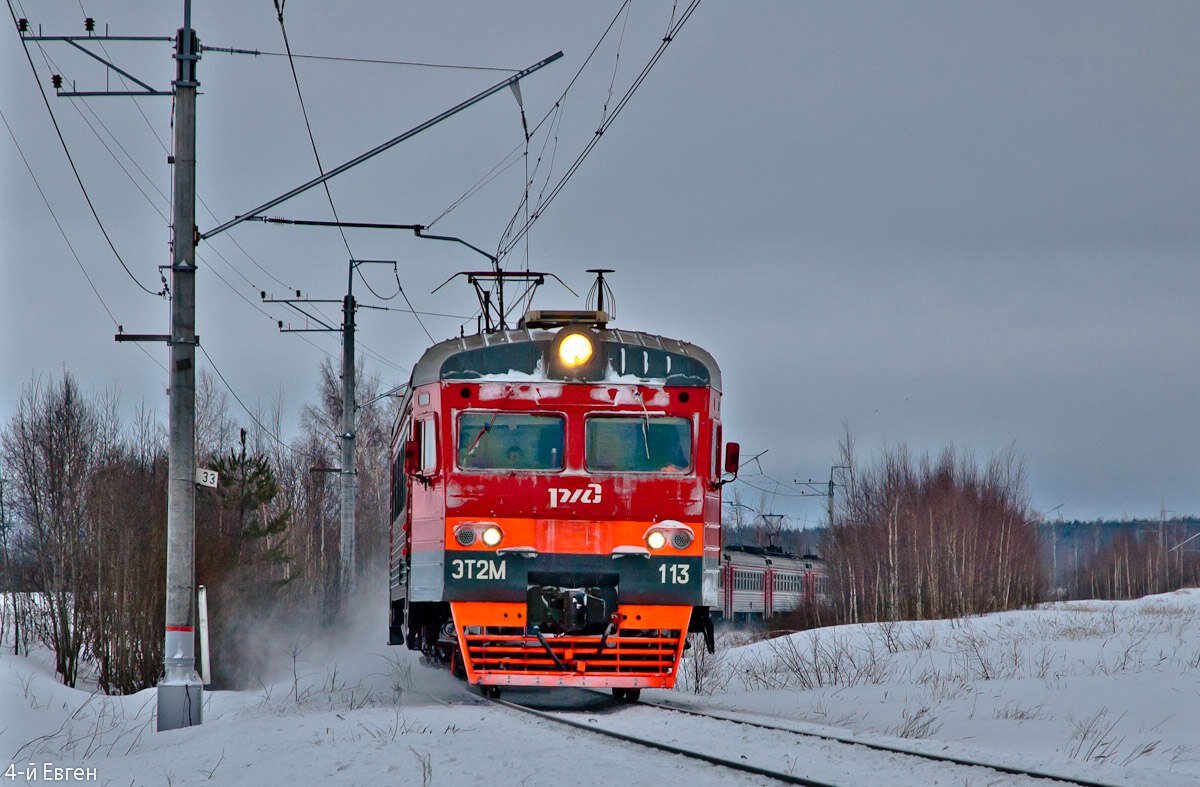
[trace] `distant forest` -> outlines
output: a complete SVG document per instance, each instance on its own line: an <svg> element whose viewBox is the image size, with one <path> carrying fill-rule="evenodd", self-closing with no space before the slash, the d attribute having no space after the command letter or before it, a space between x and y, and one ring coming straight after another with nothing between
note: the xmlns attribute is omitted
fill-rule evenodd
<svg viewBox="0 0 1200 787"><path fill-rule="evenodd" d="M1182 572L1186 561L1200 554L1200 516L1183 516L1161 520L1155 519L1106 520L1041 522L1039 526L1044 558L1051 578L1052 587L1060 596L1071 592L1071 587L1081 573L1086 575L1098 557L1116 550L1151 547L1163 553L1168 564L1166 568L1178 577L1173 584L1182 585L1185 579L1176 572ZM1079 588L1079 595L1087 595L1084 588ZM1184 543L1195 536L1193 541Z"/></svg>
<svg viewBox="0 0 1200 787"><path fill-rule="evenodd" d="M1200 515L1168 517L1162 520L1145 518L1045 521L1037 523L1040 554L1047 581L1046 598L1131 597L1140 593L1193 584L1198 578L1195 568L1200 551ZM773 546L793 554L811 554L825 558L830 530L827 526L803 529L770 527L761 517L728 517L724 525L725 544L739 546Z"/></svg>

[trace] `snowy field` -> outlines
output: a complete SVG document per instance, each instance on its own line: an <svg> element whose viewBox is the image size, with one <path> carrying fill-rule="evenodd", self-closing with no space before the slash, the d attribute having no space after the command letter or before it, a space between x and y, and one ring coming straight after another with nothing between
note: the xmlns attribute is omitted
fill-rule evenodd
<svg viewBox="0 0 1200 787"><path fill-rule="evenodd" d="M1200 590L1190 589L1128 601L1080 601L1044 605L1040 608L960 620L843 626L812 631L725 650L702 665L701 694L694 700L705 705L786 718L852 732L867 740L882 740L936 752L949 751L965 757L1124 784L1200 784Z"/></svg>
<svg viewBox="0 0 1200 787"><path fill-rule="evenodd" d="M701 664L702 693L647 691L644 698L722 708L732 715L773 716L793 726L1118 784L1200 784L1200 591L1190 590L1127 602L1074 602L965 620L830 628L727 649ZM544 784L552 778L583 784L652 783L722 784L739 781L728 771L606 741L482 702L476 694L444 673L422 667L408 651L383 646L382 610L368 610L361 623L318 642L301 637L276 646L277 669L255 691L207 693L202 727L157 734L153 725L154 691L118 698L64 687L55 680L45 651L25 657L0 654L0 768L14 762L19 784L31 763L41 778L43 766L94 768L98 784L363 784ZM580 691L540 696L513 692L505 696L576 707L582 717L689 744L802 775L824 751L781 735L738 726L725 734L708 722L648 708L598 707ZM901 773L863 749L861 762L837 763L835 784L929 783L937 777L918 763ZM943 783L1008 783L986 771L980 777Z"/></svg>

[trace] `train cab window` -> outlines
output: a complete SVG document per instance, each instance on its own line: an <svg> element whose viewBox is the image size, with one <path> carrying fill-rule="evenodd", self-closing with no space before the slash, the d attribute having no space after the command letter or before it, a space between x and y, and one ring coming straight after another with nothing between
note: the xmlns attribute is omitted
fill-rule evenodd
<svg viewBox="0 0 1200 787"><path fill-rule="evenodd" d="M712 431L712 440L710 462L710 476L713 481L719 481L722 476L721 447L722 435L721 424L714 424Z"/></svg>
<svg viewBox="0 0 1200 787"><path fill-rule="evenodd" d="M558 415L467 411L459 414L457 456L458 466L462 469L555 471L564 468L565 419Z"/></svg>
<svg viewBox="0 0 1200 787"><path fill-rule="evenodd" d="M422 472L430 472L437 469L437 439L434 418L417 421L419 429L418 439L421 460L420 465Z"/></svg>
<svg viewBox="0 0 1200 787"><path fill-rule="evenodd" d="M599 416L588 419L586 425L586 466L590 471L619 472L688 473L692 468L692 446L691 423L687 418L639 415L626 417Z"/></svg>

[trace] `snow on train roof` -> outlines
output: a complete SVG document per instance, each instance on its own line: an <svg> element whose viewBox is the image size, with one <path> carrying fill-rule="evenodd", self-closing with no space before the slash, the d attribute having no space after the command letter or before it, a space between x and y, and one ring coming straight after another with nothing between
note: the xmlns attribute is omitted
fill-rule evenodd
<svg viewBox="0 0 1200 787"><path fill-rule="evenodd" d="M738 566L761 568L769 565L777 569L781 568L798 569L824 568L825 561L818 556L809 554L799 555L779 551L733 545L726 545L723 549L724 555L723 559Z"/></svg>
<svg viewBox="0 0 1200 787"><path fill-rule="evenodd" d="M413 387L441 380L502 381L528 382L554 379L547 375L545 359L558 330L524 328L463 336L439 343L429 348L414 366L411 383ZM596 381L631 384L672 385L721 389L721 377L718 365L709 353L694 344L646 333L616 329L596 330L599 339L604 369Z"/></svg>

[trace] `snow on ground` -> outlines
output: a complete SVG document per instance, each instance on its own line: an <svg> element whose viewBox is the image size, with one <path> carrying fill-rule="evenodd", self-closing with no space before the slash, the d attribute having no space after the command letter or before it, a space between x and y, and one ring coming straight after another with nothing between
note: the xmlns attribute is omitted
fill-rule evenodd
<svg viewBox="0 0 1200 787"><path fill-rule="evenodd" d="M43 766L95 768L95 784L178 784L209 783L249 785L368 784L543 784L554 778L581 784L658 782L704 785L729 784L729 776L714 767L607 741L492 705L443 671L421 666L413 652L386 646L386 608L370 608L351 630L277 643L276 671L256 691L206 691L202 726L160 733L154 730L155 691L151 689L124 698L64 687L55 679L46 650L34 651L29 657L0 654L0 770L15 765L15 780L0 773L0 783L43 783ZM739 783L766 784L766 780L750 778Z"/></svg>
<svg viewBox="0 0 1200 787"><path fill-rule="evenodd" d="M840 626L771 639L723 651L702 670L708 684L695 700L705 705L786 718L892 744L1124 784L1200 784L1200 590L1190 589L1128 601L1084 601L1047 604L1035 609L957 620ZM679 693L651 692L646 698L679 700Z"/></svg>
<svg viewBox="0 0 1200 787"><path fill-rule="evenodd" d="M1073 602L964 620L847 626L803 633L729 649L707 663L708 694L646 692L646 698L686 701L779 720L794 726L1121 784L1200 784L1200 591L1190 590L1127 602ZM599 739L488 704L448 674L421 666L411 652L383 645L383 609L369 608L355 626L317 639L300 636L278 648L277 670L254 691L207 693L203 726L158 734L153 728L154 690L119 698L64 687L55 680L44 650L27 657L0 654L0 769L14 762L18 770L44 766L96 768L96 783L357 784L372 782L419 784L574 783L763 783L755 778L739 780L728 771ZM817 759L845 756L837 783L929 783L934 774L915 762L906 773L883 770L874 754L863 750L861 765L850 755L748 727L729 728L651 709L587 705L580 692L558 692L538 701L576 707L588 721L661 739L696 740L705 749L804 774ZM975 777L942 779L942 783L1010 783L987 772Z"/></svg>

